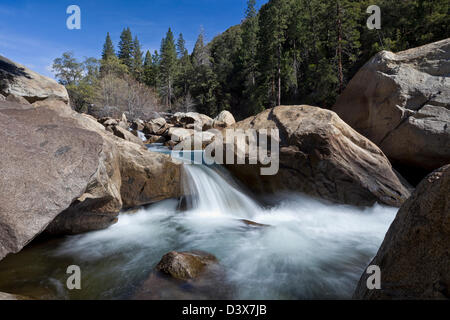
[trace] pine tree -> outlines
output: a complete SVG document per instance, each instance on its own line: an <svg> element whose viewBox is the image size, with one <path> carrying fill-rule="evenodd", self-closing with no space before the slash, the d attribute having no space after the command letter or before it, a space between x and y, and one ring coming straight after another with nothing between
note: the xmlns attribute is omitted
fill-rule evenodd
<svg viewBox="0 0 450 320"><path fill-rule="evenodd" d="M149 86L154 86L153 68L151 67L153 66L152 57L151 53L147 50L145 55L143 67L143 82Z"/></svg>
<svg viewBox="0 0 450 320"><path fill-rule="evenodd" d="M138 81L142 80L143 67L142 54L141 47L138 39L136 35L133 42L132 60L132 64L133 74Z"/></svg>
<svg viewBox="0 0 450 320"><path fill-rule="evenodd" d="M186 49L185 45L186 43L183 37L183 35L184 34L180 33L178 38L176 46L177 50L177 55L179 59L180 59L184 56Z"/></svg>
<svg viewBox="0 0 450 320"><path fill-rule="evenodd" d="M256 0L248 0L247 3L246 15L245 20L242 25L242 50L243 70L247 77L250 81L251 86L254 86L256 83L256 68L257 66L256 59L258 40L257 35L258 31L258 27L257 12L255 7L256 3Z"/></svg>
<svg viewBox="0 0 450 320"><path fill-rule="evenodd" d="M256 86L256 80L258 76L257 67L258 34L259 27L256 7L256 0L247 0L247 8L245 12L245 19L242 25L242 44L239 55L241 60L240 65L241 78L243 79L242 88L243 86L243 104L241 109L240 107L240 112L244 117L252 115L254 113L261 111L260 105L257 101Z"/></svg>
<svg viewBox="0 0 450 320"><path fill-rule="evenodd" d="M176 74L177 60L177 55L175 43L173 34L170 28L169 28L165 38L163 39L161 47L160 73L163 87L162 94L165 98L166 102L166 107L167 105L170 110L172 105L171 102L173 94L173 82Z"/></svg>
<svg viewBox="0 0 450 320"><path fill-rule="evenodd" d="M108 31L106 38L103 48L102 55L102 60L105 60L115 55L115 52L114 47Z"/></svg>
<svg viewBox="0 0 450 320"><path fill-rule="evenodd" d="M185 41L183 37L182 33L180 33L177 43L178 67L177 77L176 78L177 96L181 96L184 101L183 104L187 104L185 102L189 92L189 82L192 72L192 65L190 57L188 51L185 46Z"/></svg>
<svg viewBox="0 0 450 320"><path fill-rule="evenodd" d="M133 50L134 44L130 28L127 28L122 31L120 38L118 56L122 63L126 65L131 72L133 69Z"/></svg>
<svg viewBox="0 0 450 320"><path fill-rule="evenodd" d="M202 28L194 47L191 58L193 69L191 80L191 85L190 90L194 98L198 103L196 107L197 111L214 117L217 114L216 91L218 85L217 78L217 74L211 69L211 61L209 53L204 43L204 30Z"/></svg>
<svg viewBox="0 0 450 320"><path fill-rule="evenodd" d="M259 20L260 28L258 37L260 46L258 47L261 71L265 88L263 91L269 92L269 102L272 106L281 104L282 80L282 67L283 51L286 38L286 34L290 18L291 0L274 0L263 6L260 12Z"/></svg>
<svg viewBox="0 0 450 320"><path fill-rule="evenodd" d="M204 30L205 29L201 28L200 33L194 46L194 48L192 54L192 63L194 67L196 67L200 65L204 65L209 64L209 59L207 49L205 46L204 41Z"/></svg>
<svg viewBox="0 0 450 320"><path fill-rule="evenodd" d="M360 6L357 2L350 0L337 0L325 6L324 14L325 28L327 27L329 38L321 44L327 51L325 57L330 65L332 72L335 75L329 79L336 83L334 84L330 83L334 90L331 90L327 103L332 104L337 96L342 92L348 80L346 75L358 56L360 46L359 39L360 35L358 30L357 20L360 15Z"/></svg>

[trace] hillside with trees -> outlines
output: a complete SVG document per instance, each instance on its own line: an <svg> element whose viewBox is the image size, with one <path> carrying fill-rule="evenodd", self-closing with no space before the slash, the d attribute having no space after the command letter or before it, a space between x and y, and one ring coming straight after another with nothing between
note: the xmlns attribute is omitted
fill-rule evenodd
<svg viewBox="0 0 450 320"><path fill-rule="evenodd" d="M143 52L137 36L132 34L130 27L123 30L116 50L108 32L100 59L88 58L80 63L70 51L54 61L53 69L59 82L67 87L74 108L79 111L92 113L98 116L126 112L132 117L147 117L154 111L196 111L215 117L221 110L230 110L239 120L268 108L282 104L309 104L330 108L357 70L377 52L387 50L395 52L443 39L450 34L448 21L449 5L448 0L408 0L404 1L390 0L369 1L339 0L271 0L256 11L256 0L248 0L244 18L239 25L233 26L207 43L202 29L191 54L186 48L182 32L176 37L170 27L162 41L159 52ZM366 25L369 14L365 11L372 3L381 7L382 21L381 29L369 30Z"/></svg>

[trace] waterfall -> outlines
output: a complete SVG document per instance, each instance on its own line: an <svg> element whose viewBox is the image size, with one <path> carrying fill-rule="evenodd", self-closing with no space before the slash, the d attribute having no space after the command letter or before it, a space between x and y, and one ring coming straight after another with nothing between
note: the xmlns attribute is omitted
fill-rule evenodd
<svg viewBox="0 0 450 320"><path fill-rule="evenodd" d="M262 210L260 206L240 189L231 176L226 170L219 166L215 166L209 167L204 165L186 164L184 167L186 174L185 188L188 194L191 194L191 209L198 214L231 216L236 218L247 219L251 219L253 215Z"/></svg>
<svg viewBox="0 0 450 320"><path fill-rule="evenodd" d="M138 136L142 141L146 141L147 139L145 135L142 131L137 130L137 134Z"/></svg>

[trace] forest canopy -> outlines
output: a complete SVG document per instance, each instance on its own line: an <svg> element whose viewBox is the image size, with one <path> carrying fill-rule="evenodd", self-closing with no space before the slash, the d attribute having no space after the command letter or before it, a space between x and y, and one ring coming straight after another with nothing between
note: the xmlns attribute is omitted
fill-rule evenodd
<svg viewBox="0 0 450 320"><path fill-rule="evenodd" d="M387 50L396 52L446 38L450 35L448 19L449 13L449 0L443 0L369 0L271 0L256 11L256 0L248 0L244 18L239 25L233 26L207 43L202 29L193 49L189 54L182 32L176 36L170 27L162 40L159 52L143 52L137 35L133 36L130 28L124 28L116 49L108 32L100 59L88 58L80 63L70 51L54 60L53 69L58 80L67 87L74 108L79 111L105 115L126 112L132 117L146 117L153 111L196 111L215 117L221 110L230 110L239 120L279 104L309 104L329 108L357 70L377 52ZM375 4L381 8L381 29L367 29L366 22L370 15L366 11L369 6Z"/></svg>

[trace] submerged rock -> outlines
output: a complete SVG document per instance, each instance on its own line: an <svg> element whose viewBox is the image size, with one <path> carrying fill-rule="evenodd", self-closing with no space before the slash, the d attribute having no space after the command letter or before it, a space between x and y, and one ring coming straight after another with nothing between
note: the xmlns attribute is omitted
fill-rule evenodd
<svg viewBox="0 0 450 320"><path fill-rule="evenodd" d="M359 299L450 299L450 165L446 165L430 174L422 181L409 199L403 204L389 229L377 254L370 264L379 266L381 271L381 290L368 290L366 283L369 275L365 273L361 277L353 297Z"/></svg>
<svg viewBox="0 0 450 320"><path fill-rule="evenodd" d="M337 101L333 109L346 123L378 145L393 163L411 168L415 172L419 168L423 168L429 172L450 162L450 80L448 76L450 72L450 38L445 40L397 53L383 51L377 54L358 71Z"/></svg>
<svg viewBox="0 0 450 320"><path fill-rule="evenodd" d="M230 299L233 291L230 284L225 281L225 274L224 270L219 264L214 256L205 252L198 251L186 252L177 252L173 251L165 255L158 264L155 271L150 273L149 277L143 282L132 298L138 300L147 300L178 299L189 300L193 299L197 300L212 299Z"/></svg>
<svg viewBox="0 0 450 320"><path fill-rule="evenodd" d="M245 219L241 219L238 221L240 221L246 225L248 226L255 227L270 227L270 225L262 224L249 220Z"/></svg>
<svg viewBox="0 0 450 320"><path fill-rule="evenodd" d="M279 171L274 175L261 175L260 169L261 163L250 165L248 147L245 154L245 164L230 164L226 167L254 192L276 192L282 190L296 191L336 202L357 205L372 205L376 202L398 207L409 197L410 193L408 189L394 172L389 161L377 146L355 131L337 116L334 112L316 107L304 106L279 106L265 111L253 117L248 118L233 125L237 129L267 129L270 137L270 129L278 129L280 146L279 161ZM231 146L236 153L235 142ZM225 141L224 148L228 145Z"/></svg>
<svg viewBox="0 0 450 320"><path fill-rule="evenodd" d="M185 252L180 252L172 251L163 256L161 260L156 267L157 270L169 275L176 279L185 280L197 278L204 270L208 265L217 263L216 257L208 253L199 251Z"/></svg>
<svg viewBox="0 0 450 320"><path fill-rule="evenodd" d="M2 292L0 292L0 300L31 300L33 299L24 296L13 294L6 293Z"/></svg>

